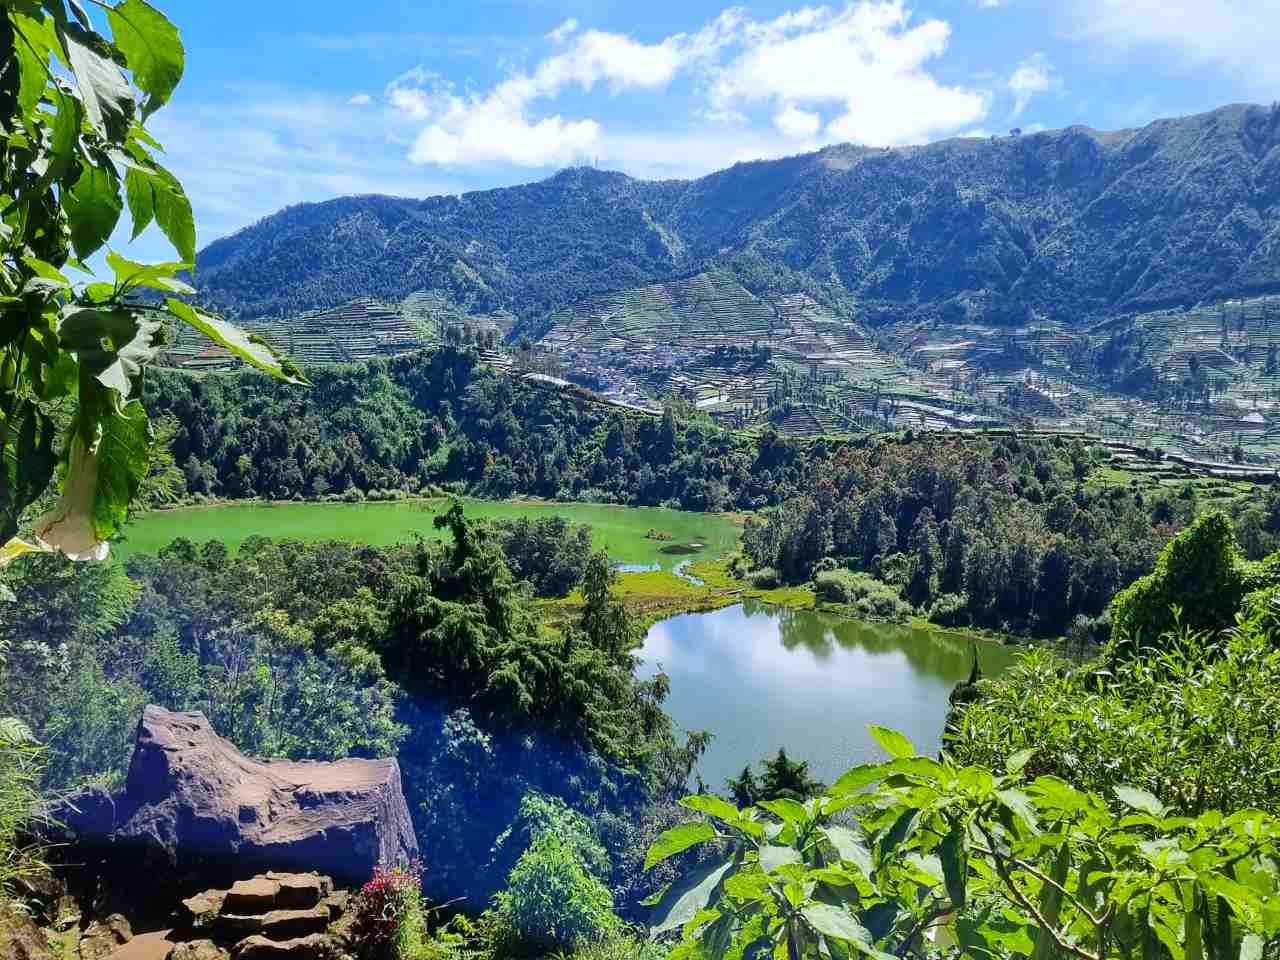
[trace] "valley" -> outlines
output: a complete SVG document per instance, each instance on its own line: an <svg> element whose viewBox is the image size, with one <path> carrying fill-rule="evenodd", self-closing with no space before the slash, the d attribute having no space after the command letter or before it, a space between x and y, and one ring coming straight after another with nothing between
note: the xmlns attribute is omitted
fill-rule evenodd
<svg viewBox="0 0 1280 960"><path fill-rule="evenodd" d="M431 4L429 28L404 4L188 5L177 24L149 0L0 3L0 825L0 960L1275 960L1280 937L1280 106L1230 102L1249 89L1234 48L1275 33L1246 2L1193 23L1231 28L1232 70L1201 49L1175 70L1173 44L1126 37L1118 12L1100 38L1053 24L1028 2L912 5L881 0L781 11L578 5L557 27L544 3ZM1031 31L975 48L995 23ZM189 65L200 75L157 123ZM1087 106L1110 130L1073 122Z"/></svg>

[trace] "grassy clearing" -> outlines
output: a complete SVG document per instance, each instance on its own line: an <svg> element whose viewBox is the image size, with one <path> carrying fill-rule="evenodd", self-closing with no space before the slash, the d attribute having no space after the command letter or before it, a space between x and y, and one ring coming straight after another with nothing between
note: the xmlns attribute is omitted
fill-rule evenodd
<svg viewBox="0 0 1280 960"><path fill-rule="evenodd" d="M622 573L614 590L645 631L655 623L680 614L711 611L749 599L792 609L816 609L816 598L810 586L758 590L733 577L729 570L729 560L723 558L696 562L684 568L681 575L667 571ZM576 592L563 599L542 602L544 622L553 629L574 618L582 606L582 595Z"/></svg>
<svg viewBox="0 0 1280 960"><path fill-rule="evenodd" d="M153 553L180 536L196 542L221 539L233 551L251 535L310 541L336 539L382 546L411 540L416 536L440 540L444 535L434 527L435 518L448 510L451 499L439 498L377 503L280 503L256 502L156 511L130 523L117 554ZM742 520L734 517L657 508L534 501L493 501L463 499L466 512L470 518L491 520L554 515L592 526L594 543L616 563L670 570L683 561L715 558L730 552L738 540ZM663 539L652 538L651 533L661 534Z"/></svg>

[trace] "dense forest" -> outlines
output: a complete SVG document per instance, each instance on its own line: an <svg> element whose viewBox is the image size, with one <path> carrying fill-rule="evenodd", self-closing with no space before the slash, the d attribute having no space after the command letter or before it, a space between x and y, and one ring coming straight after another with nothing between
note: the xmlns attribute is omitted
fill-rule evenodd
<svg viewBox="0 0 1280 960"><path fill-rule="evenodd" d="M960 139L893 150L838 145L805 156L741 164L695 181L653 183L581 167L532 185L421 200L355 196L289 208L203 250L197 271L209 304L243 317L291 315L369 295L396 303L415 291L434 291L477 313L508 309L528 325L586 297L724 266L751 290L811 291L834 305L854 303L865 320L964 316L971 309L988 322L1022 322L1029 308L1061 321L1280 290L1280 276L1266 240L1276 229L1276 147L1280 140L1280 110L1243 104L1108 135L1082 127L1013 137Z"/></svg>
<svg viewBox="0 0 1280 960"><path fill-rule="evenodd" d="M893 439L839 449L830 461L817 466L812 491L747 524L743 549L760 576L796 583L818 579L819 587L838 594L844 570L869 574L895 588L901 598L939 623L1059 636L1069 631L1081 641L1106 640L1106 609L1116 592L1150 571L1164 542L1200 509L1193 496L1144 496L1124 486L1105 487L1090 482L1098 452L1079 442L1008 437L928 437Z"/></svg>
<svg viewBox="0 0 1280 960"><path fill-rule="evenodd" d="M254 373L199 378L162 370L147 379L146 405L153 416L177 419L172 451L186 475L187 492L231 498L291 498L389 496L441 487L461 493L502 498L518 495L645 505L670 505L692 510L754 509L802 491L808 482L813 461L826 456L825 446L806 445L771 434L757 442L714 426L707 418L642 415L492 372L470 352L449 347L383 360L313 369L311 390L298 390Z"/></svg>
<svg viewBox="0 0 1280 960"><path fill-rule="evenodd" d="M665 679L635 680L635 629L609 589L614 575L603 557L585 558L566 575L564 563L583 538L555 521L498 535L467 522L458 508L445 518L451 543L378 549L347 544L250 540L233 556L216 540L199 546L180 539L156 556L136 556L125 564L77 565L49 557L23 566L8 581L16 600L0 606L0 700L48 748L43 789L60 792L85 782L119 783L125 774L141 709L147 704L204 711L217 730L250 754L305 759L398 756L428 872L428 890L442 900L465 896L481 908L499 887L528 842L530 810L542 831L591 818L591 864L615 890L618 909L636 916L638 900L653 889L635 869L698 758L703 738L678 739L663 708ZM513 577L500 544L504 538L520 557L528 580L562 579L555 594L582 582L586 599L578 617L552 634L543 629L531 602L532 586Z"/></svg>

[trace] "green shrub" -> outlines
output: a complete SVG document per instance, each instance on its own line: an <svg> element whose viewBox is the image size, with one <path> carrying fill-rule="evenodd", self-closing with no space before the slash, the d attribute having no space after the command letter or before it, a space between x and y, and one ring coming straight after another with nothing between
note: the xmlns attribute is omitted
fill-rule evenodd
<svg viewBox="0 0 1280 960"><path fill-rule="evenodd" d="M953 716L947 749L959 762L996 766L1023 750L1034 750L1027 770L1059 777L1082 789L1105 794L1122 783L1146 789L1175 811L1192 817L1212 807L1229 812L1253 806L1280 814L1280 653L1274 613L1264 608L1238 630L1218 638L1182 631L1161 637L1161 647L1142 658L1124 658L1109 666L1097 663L1076 666L1045 650L1030 651L1002 680L981 682L980 697Z"/></svg>
<svg viewBox="0 0 1280 960"><path fill-rule="evenodd" d="M0 900L20 879L32 877L44 870L39 848L24 842L24 833L37 809L40 799L37 789L41 774L42 752L24 724L12 718L0 718Z"/></svg>
<svg viewBox="0 0 1280 960"><path fill-rule="evenodd" d="M667 955L661 948L645 939L629 936L620 936L596 943L585 944L574 950L571 955L561 954L557 960L605 960L662 960Z"/></svg>
<svg viewBox="0 0 1280 960"><path fill-rule="evenodd" d="M749 576L749 581L755 589L760 589L765 590L778 588L781 584L781 580L776 570L770 566L753 571Z"/></svg>
<svg viewBox="0 0 1280 960"><path fill-rule="evenodd" d="M621 933L621 922L612 911L612 900L609 891L601 882L590 875L573 849L553 833L540 836L522 856L508 878L508 887L495 898L496 913L510 952L568 949L584 944L602 942Z"/></svg>
<svg viewBox="0 0 1280 960"><path fill-rule="evenodd" d="M1246 561L1237 551L1231 521L1222 513L1209 513L1198 518L1163 548L1152 573L1134 582L1113 599L1110 610L1113 631L1118 639L1144 645L1169 634L1175 627L1184 626L1193 630L1218 631L1231 626L1246 594L1280 583L1280 557L1256 562ZM1181 611L1180 618L1175 617L1174 609Z"/></svg>
<svg viewBox="0 0 1280 960"><path fill-rule="evenodd" d="M354 918L351 928L358 955L371 960L424 960L432 955L428 950L428 929L418 873L420 867L416 863L407 868L377 865L372 877L353 900Z"/></svg>
<svg viewBox="0 0 1280 960"><path fill-rule="evenodd" d="M819 599L852 607L851 612L862 618L893 621L906 621L913 612L910 605L902 600L897 589L864 573L857 573L844 569L819 573L815 580L815 590Z"/></svg>
<svg viewBox="0 0 1280 960"><path fill-rule="evenodd" d="M568 807L562 799L532 790L522 797L517 815L508 829L497 838L494 844L494 862L501 875L508 874L520 857L544 835L553 834L562 840L596 879L607 881L613 871L608 854L598 837L591 820L581 813Z"/></svg>
<svg viewBox="0 0 1280 960"><path fill-rule="evenodd" d="M935 598L929 609L929 619L933 622L943 626L955 627L968 625L969 621L966 598L962 595L953 593L945 593Z"/></svg>

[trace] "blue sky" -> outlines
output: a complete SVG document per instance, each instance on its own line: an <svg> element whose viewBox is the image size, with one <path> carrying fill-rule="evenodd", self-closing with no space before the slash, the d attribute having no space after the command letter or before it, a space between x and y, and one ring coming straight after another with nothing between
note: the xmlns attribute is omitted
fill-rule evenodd
<svg viewBox="0 0 1280 960"><path fill-rule="evenodd" d="M370 191L420 197L537 180L566 165L588 161L643 177L690 177L746 159L796 154L834 141L897 146L959 135L1056 128L1077 122L1113 130L1235 102L1280 100L1280 0L867 0L818 6L772 1L740 5L694 0L482 0L415 3L402 0L153 0L180 26L187 48L187 75L174 100L151 124L195 204L201 246L290 204ZM153 257L166 256L163 240L151 231L125 252Z"/></svg>

